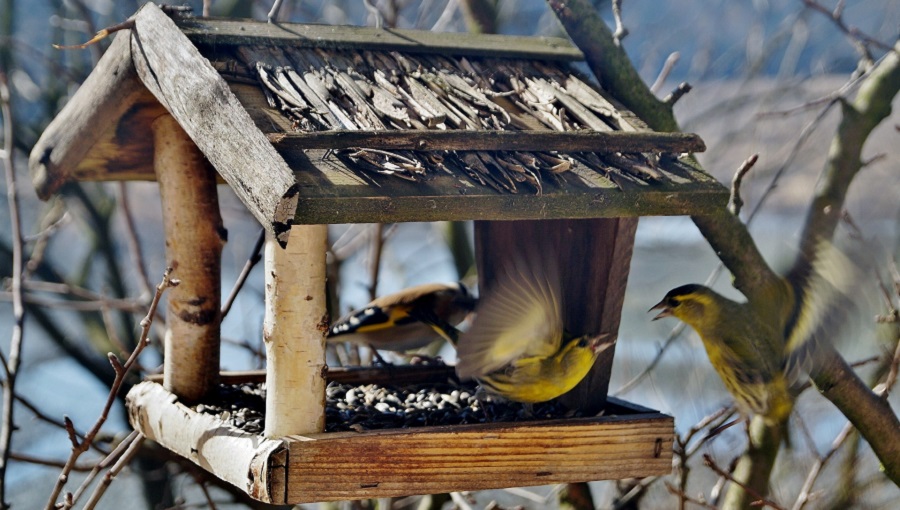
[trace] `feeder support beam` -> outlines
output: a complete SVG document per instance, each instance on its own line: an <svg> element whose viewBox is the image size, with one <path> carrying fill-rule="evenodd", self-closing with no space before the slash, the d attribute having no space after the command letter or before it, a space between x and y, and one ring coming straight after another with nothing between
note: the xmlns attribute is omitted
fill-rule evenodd
<svg viewBox="0 0 900 510"><path fill-rule="evenodd" d="M264 325L264 336L267 359L266 423L264 434L269 438L295 434L304 434L324 431L325 415L325 335L328 325L326 307L325 279L327 239L327 225L296 225L291 227L290 239L285 249L270 234L267 238L265 252L266 315Z"/></svg>
<svg viewBox="0 0 900 510"><path fill-rule="evenodd" d="M209 392L218 381L220 349L220 321L221 253L226 238L218 205L215 172L192 141L171 115L162 115L151 124L154 140L154 167L159 184L166 241L166 264L174 269L173 276L181 281L180 285L168 291L167 326L164 349L164 386L186 403L195 402Z"/></svg>

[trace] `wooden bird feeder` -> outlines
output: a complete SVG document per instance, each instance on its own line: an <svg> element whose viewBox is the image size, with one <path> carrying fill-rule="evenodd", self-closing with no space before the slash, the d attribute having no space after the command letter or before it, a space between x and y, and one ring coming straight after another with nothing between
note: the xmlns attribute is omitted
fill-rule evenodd
<svg viewBox="0 0 900 510"><path fill-rule="evenodd" d="M482 290L490 287L495 269L514 252L548 249L561 259L568 331L617 334L637 218L643 215L698 215L724 206L728 191L680 155L705 149L696 134L655 133L570 66L583 56L565 40L171 17L149 2L133 17L134 27L120 33L85 83L43 134L29 162L38 194L45 199L70 180L157 180L161 190L167 257L182 285L169 291L163 381L137 384L127 398L131 422L138 431L263 501L278 504L405 495L658 475L670 472L674 427L672 417L606 397L614 349L605 351L588 377L563 400L591 417L523 422L326 433L324 407L327 380L337 376L325 366L325 262L327 223L476 220L476 246ZM263 332L267 353L265 430L261 435L244 432L191 407L220 384L263 376L219 374L220 257L224 235L216 197L217 180L229 185L266 230L266 313Z"/></svg>

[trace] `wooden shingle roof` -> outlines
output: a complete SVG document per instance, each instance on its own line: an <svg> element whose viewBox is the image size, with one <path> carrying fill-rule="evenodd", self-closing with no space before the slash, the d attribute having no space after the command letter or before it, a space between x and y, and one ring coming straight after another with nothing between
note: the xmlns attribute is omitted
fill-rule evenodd
<svg viewBox="0 0 900 510"><path fill-rule="evenodd" d="M117 36L101 63L34 148L31 161L34 183L41 197L49 195L70 180L154 179L148 124L157 116L170 113L262 224L277 234L285 232L289 223L325 223L495 219L579 218L701 213L725 205L727 190L680 155L705 149L696 134L648 132L644 124L572 67L582 55L563 39L450 34L354 27L260 23L255 21L169 18L157 9L144 8L135 15L135 29Z"/></svg>

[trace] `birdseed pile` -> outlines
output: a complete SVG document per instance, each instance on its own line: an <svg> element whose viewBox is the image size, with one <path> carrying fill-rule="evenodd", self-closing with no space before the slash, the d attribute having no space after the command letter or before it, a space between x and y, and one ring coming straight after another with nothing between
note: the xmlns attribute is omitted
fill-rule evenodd
<svg viewBox="0 0 900 510"><path fill-rule="evenodd" d="M398 386L373 384L345 384L330 382L326 390L326 432L403 428L426 426L510 422L583 416L580 412L570 411L557 402L535 404L530 416L523 404L503 401L489 396L477 396L475 383L445 382ZM197 412L215 415L236 428L248 433L261 434L265 426L265 389L262 383L220 384L218 395L194 407Z"/></svg>

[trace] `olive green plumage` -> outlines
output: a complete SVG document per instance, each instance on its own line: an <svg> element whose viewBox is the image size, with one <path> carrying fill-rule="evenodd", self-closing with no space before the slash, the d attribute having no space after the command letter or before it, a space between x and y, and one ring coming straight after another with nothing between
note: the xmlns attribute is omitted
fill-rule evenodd
<svg viewBox="0 0 900 510"><path fill-rule="evenodd" d="M728 390L734 397L740 409L746 414L760 414L773 424L783 422L790 413L793 400L789 393L785 358L782 347L782 336L779 321L761 316L749 304L732 301L704 286L691 284L673 289L652 310L662 310L654 319L672 316L677 317L695 329L702 340L710 361Z"/></svg>
<svg viewBox="0 0 900 510"><path fill-rule="evenodd" d="M800 372L815 359L816 346L823 338L831 335L852 306L847 293L850 288L859 286L861 275L859 268L829 243L823 241L809 259L801 259L787 276L776 281L761 300L741 303L729 299L702 285L691 284L672 289L652 310L660 310L653 320L670 316L678 318L693 328L701 338L711 363L744 415L761 415L769 425L784 423L790 415L794 400L791 387Z"/></svg>

